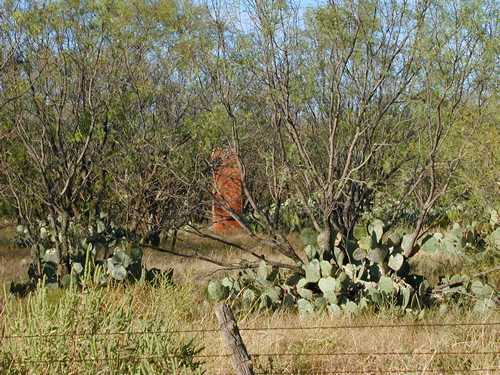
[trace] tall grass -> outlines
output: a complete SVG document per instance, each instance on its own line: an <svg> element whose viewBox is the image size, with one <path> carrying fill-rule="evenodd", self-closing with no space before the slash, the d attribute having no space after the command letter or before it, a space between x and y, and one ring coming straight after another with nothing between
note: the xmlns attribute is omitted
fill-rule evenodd
<svg viewBox="0 0 500 375"><path fill-rule="evenodd" d="M201 374L234 374L228 357L213 358L209 356L226 353L213 313L213 306L205 301L203 288L193 282L175 286L164 284L156 287L140 282L133 285L109 286L101 288L54 290L40 288L23 300L5 296L5 307L0 319L0 329L6 337L0 345L0 374ZM270 354L283 353L304 354L293 356L255 356L254 365L258 373L273 374L319 374L325 371L359 371L363 373L383 372L392 368L421 375L431 369L443 373L498 368L499 362L498 326L411 327L375 328L386 324L494 322L499 320L499 314L496 310L484 317L465 310L451 307L446 313L429 309L421 321L390 308L376 312L369 312L357 317L316 314L303 319L295 311L255 312L235 309L242 335L250 353ZM314 326L325 327L312 330L247 330L243 328L293 327ZM210 329L215 331L199 333L175 332L189 329ZM16 338L11 335L47 335L61 334L61 336ZM349 325L355 328L336 329L325 328L334 325ZM464 352L472 355L440 355L441 352ZM138 331L157 332L153 334L133 334ZM341 353L369 353L349 356ZM126 332L130 334L108 335L115 332ZM377 355L385 352L397 353L390 355ZM479 374L495 373L485 370ZM374 328L360 327L373 324ZM423 352L436 354L419 355ZM486 352L491 354L473 355Z"/></svg>
<svg viewBox="0 0 500 375"><path fill-rule="evenodd" d="M145 374L160 373L183 374L202 373L202 364L193 356L201 351L200 343L195 339L189 339L172 332L179 328L180 324L186 317L182 307L186 295L183 289L165 285L154 288L139 283L127 290L123 287L94 288L83 291L74 288L67 290L52 290L41 287L24 300L7 299L0 325L5 337L0 346L0 374ZM156 332L140 334L136 332Z"/></svg>

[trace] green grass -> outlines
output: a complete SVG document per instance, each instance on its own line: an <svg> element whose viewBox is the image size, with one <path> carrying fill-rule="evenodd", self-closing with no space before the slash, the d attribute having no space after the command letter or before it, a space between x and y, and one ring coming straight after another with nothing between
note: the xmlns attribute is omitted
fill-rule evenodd
<svg viewBox="0 0 500 375"><path fill-rule="evenodd" d="M86 290L50 290L42 287L22 301L7 297L1 322L5 337L0 348L0 374L32 373L37 374L49 373L74 374L140 374L163 373L182 374L201 373L201 362L191 356L200 350L199 341L171 332L179 326L178 322L185 321L190 314L187 309L188 304L182 301L187 295L183 289L165 285L153 290L142 284L138 284L130 289L122 287L93 288ZM138 332L157 332L154 334L133 334ZM173 301L177 301L178 307L173 306ZM110 334L119 332L128 334Z"/></svg>

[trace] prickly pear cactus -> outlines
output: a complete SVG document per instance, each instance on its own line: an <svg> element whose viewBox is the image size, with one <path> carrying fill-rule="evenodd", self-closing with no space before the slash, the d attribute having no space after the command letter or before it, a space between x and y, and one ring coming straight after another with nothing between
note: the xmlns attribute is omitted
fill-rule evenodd
<svg viewBox="0 0 500 375"><path fill-rule="evenodd" d="M147 279L157 279L160 275L153 277L142 265L143 250L138 237L123 229L116 227L105 213L96 218L92 219L89 223L81 223L67 217L54 218L49 216L47 220L41 220L30 227L19 225L17 228L18 238L31 247L32 257L32 263L29 269L30 279L29 286L22 288L17 284L13 284L12 291L32 289L42 280L46 286L53 288L77 285L86 277L91 277L99 269L99 284L105 284L108 280L123 281L130 281L137 280L143 277ZM61 266L66 266L66 272L61 272ZM169 275L161 273L161 277Z"/></svg>
<svg viewBox="0 0 500 375"><path fill-rule="evenodd" d="M386 305L410 312L419 311L423 308L444 299L431 289L428 282L421 276L412 274L410 265L404 251L413 243L411 233L401 236L396 233L386 231L385 224L378 219L367 225L357 226L354 230L356 241L340 243L325 238L326 232L318 233L311 229L304 229L301 234L306 259L305 263L297 265L297 270L291 274L284 273L262 261L256 269L242 270L236 279L227 278L220 282L211 280L207 292L211 299L216 300L233 297L241 297L243 305L260 309L270 309L287 306L296 306L302 316L317 311L326 311L332 314L343 314L355 315L368 308L376 309ZM476 297L475 311L492 308L494 296L493 289L486 285L475 283L462 286L463 291ZM457 227L454 232L447 237L452 243L460 238ZM455 298L456 294L450 292L446 298ZM418 241L416 246L421 246L422 242ZM327 233L335 238L336 234Z"/></svg>

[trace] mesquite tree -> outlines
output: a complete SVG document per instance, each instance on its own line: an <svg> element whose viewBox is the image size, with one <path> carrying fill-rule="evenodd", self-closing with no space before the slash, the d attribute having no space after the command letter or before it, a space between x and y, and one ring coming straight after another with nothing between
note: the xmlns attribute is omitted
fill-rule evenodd
<svg viewBox="0 0 500 375"><path fill-rule="evenodd" d="M191 163L181 159L192 147L189 136L182 127L185 118L196 112L193 93L189 88L192 78L185 49L191 35L183 36L184 30L192 27L196 14L194 7L192 15L188 4L179 8L175 2L139 2L132 9L124 2L109 3L97 1L82 2L77 4L54 1L45 6L35 3L11 8L5 3L5 16L9 21L8 40L16 40L17 44L11 54L2 43L2 55L16 56L1 82L17 100L11 100L2 107L2 134L9 134L2 142L2 196L13 202L20 220L29 229L38 228L38 220L48 220L54 236L60 276L70 271L71 244L64 239L70 223L76 222L85 226L106 211L114 222L141 236L147 237L180 225L190 217L197 195L192 193L196 176L196 158ZM190 179L178 179L178 170L193 168ZM38 238L41 233L31 233L31 238Z"/></svg>
<svg viewBox="0 0 500 375"><path fill-rule="evenodd" d="M292 205L321 236L322 247L332 249L334 241L351 242L355 227L374 202L376 192L395 201L385 230L396 223L400 211L410 203L419 209L406 257L412 257L428 227L428 214L452 183L463 153L457 130L483 123L482 107L495 101L495 6L487 2L374 1L333 1L305 11L292 1L250 0L231 8L229 1L216 1L207 6L188 2L139 0L134 2L89 0L75 3L50 1L44 6L36 2L2 2L0 34L0 197L13 203L22 222L34 224L50 215L52 230L64 236L69 220L88 219L108 210L114 221L158 246L159 234L182 228L233 245L255 261L266 260L260 245L270 246L284 256L273 264L294 269L305 257L289 240L284 222ZM237 153L246 204L243 213L230 212L259 246L237 243L204 231L214 196L212 175L216 167L209 158L214 148L231 148ZM63 273L68 271L68 245L63 240L57 244ZM175 234L169 252L183 256L194 256L214 261L205 256L175 252Z"/></svg>
<svg viewBox="0 0 500 375"><path fill-rule="evenodd" d="M280 215L289 199L299 200L315 229L322 234L323 247L331 249L338 233L346 241L353 238L354 227L372 204L375 192L398 185L394 192L399 198L393 206L394 218L405 204L414 199L420 211L406 256L411 258L417 251L417 242L429 228L424 224L430 210L447 189L461 158L461 146L455 147L454 152L443 152L450 133L459 120L462 106L473 102L476 88L484 89L484 79L479 76L489 37L484 31L484 12L472 13L473 5L466 3L445 4L428 2L356 1L330 2L301 16L301 10L290 1L248 1L243 30L238 30L231 18L214 9L211 14L218 33L218 43L212 70L213 86L231 124L232 147L238 150L245 196L252 211L267 235L267 242L287 257L297 261L297 250L288 242L279 225ZM257 199L256 192L249 188L252 177L247 171L253 160L260 160L265 167L269 192L267 201ZM259 140L259 148L248 153L245 144L249 133ZM241 215L232 214L249 233L260 240ZM248 98L258 104L249 115L245 108ZM475 110L479 112L482 104L478 102Z"/></svg>

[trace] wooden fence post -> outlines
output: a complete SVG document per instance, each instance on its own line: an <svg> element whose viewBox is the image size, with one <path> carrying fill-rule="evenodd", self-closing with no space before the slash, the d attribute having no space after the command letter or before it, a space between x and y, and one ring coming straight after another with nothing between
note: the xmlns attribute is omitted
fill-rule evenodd
<svg viewBox="0 0 500 375"><path fill-rule="evenodd" d="M228 305L224 303L216 305L215 313L218 320L220 329L225 342L226 346L231 352L233 366L237 375L254 375L253 367L251 359L247 351L238 329L237 323L235 319L232 311Z"/></svg>

